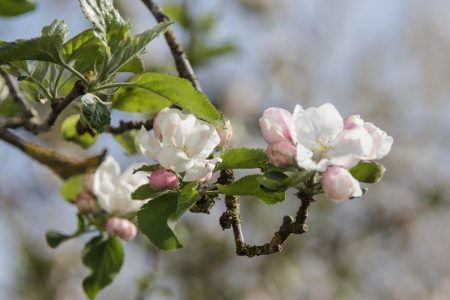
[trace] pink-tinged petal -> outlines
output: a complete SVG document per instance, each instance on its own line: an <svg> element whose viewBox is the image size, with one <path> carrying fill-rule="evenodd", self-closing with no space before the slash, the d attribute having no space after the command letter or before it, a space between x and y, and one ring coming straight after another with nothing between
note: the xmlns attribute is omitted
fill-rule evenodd
<svg viewBox="0 0 450 300"><path fill-rule="evenodd" d="M162 135L160 127L158 123L157 122L160 116L168 112L169 110L169 108L167 107L160 111L156 116L153 121L153 126L155 137L159 139L159 141L162 141Z"/></svg>
<svg viewBox="0 0 450 300"><path fill-rule="evenodd" d="M158 191L165 190L169 190L175 188L178 183L178 179L176 175L170 170L166 169L161 169L154 171L149 178L149 183L151 188Z"/></svg>
<svg viewBox="0 0 450 300"><path fill-rule="evenodd" d="M216 126L215 128L220 138L220 143L215 147L217 148L225 146L231 139L232 135L232 129L231 124L229 119L227 122L226 120L226 128L225 130L219 129Z"/></svg>
<svg viewBox="0 0 450 300"><path fill-rule="evenodd" d="M372 138L372 148L370 154L364 159L371 160L380 159L389 153L391 149L393 143L393 139L391 136L387 136L387 133L383 131L371 123L364 123L364 127Z"/></svg>
<svg viewBox="0 0 450 300"><path fill-rule="evenodd" d="M270 144L283 140L287 140L292 141L290 126L292 115L289 111L279 108L268 108L263 114L259 121L260 126L264 139Z"/></svg>
<svg viewBox="0 0 450 300"><path fill-rule="evenodd" d="M322 187L326 195L330 201L340 202L350 197L358 197L362 196L362 191L360 187L359 183L346 169L334 166L330 168L323 174L321 179Z"/></svg>
<svg viewBox="0 0 450 300"><path fill-rule="evenodd" d="M185 154L181 149L173 147L164 147L158 155L158 161L163 168L170 169L176 172L185 172L194 165L194 161Z"/></svg>
<svg viewBox="0 0 450 300"><path fill-rule="evenodd" d="M155 161L157 161L157 157L158 153L161 149L161 144L158 139L157 139L146 130L144 126L141 127L139 143L140 147L142 153L151 159Z"/></svg>
<svg viewBox="0 0 450 300"><path fill-rule="evenodd" d="M280 168L285 168L291 165L295 160L297 150L295 146L291 142L283 140L269 145L267 149L267 152L270 160L273 165Z"/></svg>
<svg viewBox="0 0 450 300"><path fill-rule="evenodd" d="M361 127L364 125L364 121L361 119L359 115L352 115L350 116L344 120L344 130L350 130L357 127Z"/></svg>

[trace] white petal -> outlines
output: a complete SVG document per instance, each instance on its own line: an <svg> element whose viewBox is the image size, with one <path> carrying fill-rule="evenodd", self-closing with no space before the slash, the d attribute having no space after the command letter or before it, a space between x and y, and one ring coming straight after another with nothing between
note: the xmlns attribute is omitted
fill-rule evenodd
<svg viewBox="0 0 450 300"><path fill-rule="evenodd" d="M315 135L319 138L324 137L328 139L334 138L337 135L343 130L343 120L339 113L333 105L329 103L327 103L317 108L312 107L305 110L305 114L308 116L311 121L314 128Z"/></svg>
<svg viewBox="0 0 450 300"><path fill-rule="evenodd" d="M298 144L300 145L297 145L297 157L296 157L298 165L306 170L310 171L314 170L321 171L325 171L327 166L326 161L328 160L323 160L319 162L319 164L315 162L312 158L313 156L313 152L307 148L302 145Z"/></svg>
<svg viewBox="0 0 450 300"><path fill-rule="evenodd" d="M192 167L187 170L183 179L184 182L198 181L205 177L205 176L215 168L215 163L212 163L206 160L202 161L197 161Z"/></svg>
<svg viewBox="0 0 450 300"><path fill-rule="evenodd" d="M157 139L146 130L144 126L141 127L139 143L140 147L142 153L151 159L157 161L157 155L158 153L161 149L161 144L158 139Z"/></svg>
<svg viewBox="0 0 450 300"><path fill-rule="evenodd" d="M110 211L111 196L114 195L116 188L120 183L120 168L119 164L115 161L113 157L109 156L99 166L96 171L94 175L93 186L93 192L97 197L100 207L106 211Z"/></svg>
<svg viewBox="0 0 450 300"><path fill-rule="evenodd" d="M190 158L180 149L173 147L164 147L160 152L158 156L158 161L163 168L170 169L176 172L183 172L187 170L193 166L194 162L195 161Z"/></svg>
<svg viewBox="0 0 450 300"><path fill-rule="evenodd" d="M383 131L371 123L365 122L364 127L371 136L373 141L372 148L370 154L365 158L368 160L380 159L390 152L393 143L393 139L391 136L387 136L386 132Z"/></svg>
<svg viewBox="0 0 450 300"><path fill-rule="evenodd" d="M309 149L313 150L317 143L318 137L316 137L313 125L310 119L301 105L296 105L291 121L291 135L294 143L300 144Z"/></svg>
<svg viewBox="0 0 450 300"><path fill-rule="evenodd" d="M350 130L346 130L337 136L335 140L331 141L330 145L334 148L328 152L327 155L328 158L332 158L342 156L346 156L352 154L361 158L366 157L370 152L372 148L372 139L368 132L362 127L356 127Z"/></svg>
<svg viewBox="0 0 450 300"><path fill-rule="evenodd" d="M148 174L144 172L138 172L135 174L133 174L134 170L139 168L144 164L142 163L133 163L122 173L121 180L129 184L135 189L142 185L148 183Z"/></svg>

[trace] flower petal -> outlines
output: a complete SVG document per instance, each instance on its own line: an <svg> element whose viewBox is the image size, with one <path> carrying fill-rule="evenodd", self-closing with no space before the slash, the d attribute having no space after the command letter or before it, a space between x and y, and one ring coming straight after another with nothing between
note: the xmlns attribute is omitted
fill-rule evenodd
<svg viewBox="0 0 450 300"><path fill-rule="evenodd" d="M297 164L304 169L310 171L314 170L321 171L325 171L326 169L327 163L326 165L327 160L322 160L318 163L317 163L312 159L313 157L313 152L309 149L298 143L297 147L297 151L296 156Z"/></svg>
<svg viewBox="0 0 450 300"><path fill-rule="evenodd" d="M380 159L389 153L391 149L393 143L393 139L391 136L387 136L386 132L383 131L371 123L364 123L364 127L371 136L373 141L372 146L371 153L365 158L368 160Z"/></svg>
<svg viewBox="0 0 450 300"><path fill-rule="evenodd" d="M119 164L115 161L113 157L109 156L99 166L96 171L94 175L93 186L93 192L97 197L100 207L105 210L109 212L110 204L110 198L114 193L116 189L116 186L120 184L120 168Z"/></svg>
<svg viewBox="0 0 450 300"><path fill-rule="evenodd" d="M142 153L151 159L155 161L157 161L157 157L158 153L161 149L161 143L152 135L146 130L144 126L141 127L139 143L140 147Z"/></svg>
<svg viewBox="0 0 450 300"><path fill-rule="evenodd" d="M287 140L292 141L290 126L292 115L289 111L279 108L270 108L265 110L262 117L259 120L260 127L264 138L267 142L267 143L272 144L283 140Z"/></svg>
<svg viewBox="0 0 450 300"><path fill-rule="evenodd" d="M186 171L194 165L194 161L187 156L181 149L173 147L164 147L158 155L158 161L163 168L170 169L176 172L182 172Z"/></svg>

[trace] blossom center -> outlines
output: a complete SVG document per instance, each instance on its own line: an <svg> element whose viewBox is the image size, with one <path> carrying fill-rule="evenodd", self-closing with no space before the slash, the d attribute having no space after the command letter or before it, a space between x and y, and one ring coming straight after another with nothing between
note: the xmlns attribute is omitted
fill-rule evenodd
<svg viewBox="0 0 450 300"><path fill-rule="evenodd" d="M319 161L326 156L326 155L330 150L334 150L336 149L329 145L330 141L330 140L324 137L322 137L318 139L317 144L314 149L314 156L313 158L317 161Z"/></svg>
<svg viewBox="0 0 450 300"><path fill-rule="evenodd" d="M187 150L189 150L187 146L187 145L182 146L184 147L178 146L173 145L174 148L179 149L185 153L189 158L190 156L190 152Z"/></svg>

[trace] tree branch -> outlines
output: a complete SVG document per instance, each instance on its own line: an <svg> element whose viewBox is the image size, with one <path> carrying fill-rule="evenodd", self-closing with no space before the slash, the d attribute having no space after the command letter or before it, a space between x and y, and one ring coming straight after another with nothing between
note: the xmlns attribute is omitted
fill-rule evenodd
<svg viewBox="0 0 450 300"><path fill-rule="evenodd" d="M256 256L273 254L281 251L283 244L291 234L304 234L308 229L306 224L308 213L308 208L311 202L315 202L313 198L300 192L297 195L301 201L301 205L297 213L295 220L290 216L284 216L282 224L277 232L276 231L270 242L263 245L250 245L245 242L241 228L240 209L240 201L238 196L225 195L225 204L227 209L222 215L219 220L221 226L224 230L232 227L235 240L236 250L236 254L240 256L246 256L251 257ZM217 183L224 184L229 184L235 181L235 176L233 170L222 170Z"/></svg>
<svg viewBox="0 0 450 300"><path fill-rule="evenodd" d="M9 131L5 127L0 127L0 138L19 149L26 154L42 164L47 166L53 170L58 176L64 180L74 175L86 173L95 170L97 167L103 160L106 154L106 150L98 156L90 157L82 161L67 157L57 152L48 149L44 147L31 142L27 142Z"/></svg>
<svg viewBox="0 0 450 300"><path fill-rule="evenodd" d="M165 33L166 41L170 48L180 77L189 80L192 84L196 90L202 92L198 79L195 74L182 46L177 39L175 33L169 27ZM155 18L159 22L165 22L170 21L169 16L165 14L162 10L156 3L151 0L141 0L147 7L151 12Z"/></svg>
<svg viewBox="0 0 450 300"><path fill-rule="evenodd" d="M105 132L108 132L112 134L120 134L126 131L136 129L140 129L143 125L148 131L152 129L153 129L153 120L155 119L148 119L150 120L140 121L127 121L129 122L121 121L119 122L119 126L115 127L111 126L106 127Z"/></svg>

